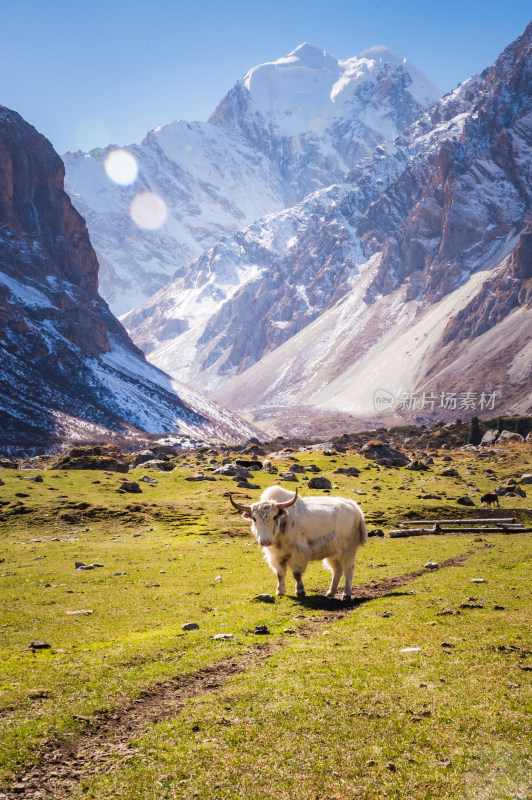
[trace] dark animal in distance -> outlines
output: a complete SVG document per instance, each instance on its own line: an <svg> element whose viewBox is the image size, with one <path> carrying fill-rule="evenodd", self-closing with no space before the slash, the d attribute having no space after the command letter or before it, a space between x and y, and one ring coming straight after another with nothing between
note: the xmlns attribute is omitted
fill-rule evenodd
<svg viewBox="0 0 532 800"><path fill-rule="evenodd" d="M490 508L493 504L500 508L499 498L497 494L493 493L487 493L480 498L481 505L485 502Z"/></svg>

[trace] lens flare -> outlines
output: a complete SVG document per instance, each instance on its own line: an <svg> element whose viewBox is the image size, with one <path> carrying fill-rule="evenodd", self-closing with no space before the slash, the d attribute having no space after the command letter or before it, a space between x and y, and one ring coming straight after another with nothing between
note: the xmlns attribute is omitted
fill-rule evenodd
<svg viewBox="0 0 532 800"><path fill-rule="evenodd" d="M130 215L133 220L139 227L154 230L162 226L166 218L167 210L165 203L160 197L149 192L145 192L138 195L132 202L130 208Z"/></svg>
<svg viewBox="0 0 532 800"><path fill-rule="evenodd" d="M129 152L119 149L110 152L105 161L105 170L108 176L116 183L123 186L130 185L136 180L138 173L138 168L135 158Z"/></svg>

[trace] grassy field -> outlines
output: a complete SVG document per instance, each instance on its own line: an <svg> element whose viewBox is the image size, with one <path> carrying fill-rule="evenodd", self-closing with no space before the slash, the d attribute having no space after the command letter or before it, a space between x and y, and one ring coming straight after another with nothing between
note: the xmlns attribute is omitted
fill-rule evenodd
<svg viewBox="0 0 532 800"><path fill-rule="evenodd" d="M193 457L171 473L150 473L159 482L136 495L116 493L123 480L139 479L143 471L123 475L95 471L1 470L0 509L2 619L0 623L1 784L6 796L120 798L365 798L532 798L531 701L532 636L530 631L532 534L450 535L399 540L374 538L359 552L352 608L323 599L330 573L313 563L306 574L307 599L300 601L290 594L271 605L253 601L257 593L274 593L275 579L239 515L229 510L228 493L236 486L230 478L198 483L185 481L199 469ZM513 445L485 460L472 451L441 452L428 472L380 468L355 454L296 453L299 464L315 464L335 485L334 493L358 499L372 527L394 528L401 519L479 516L479 494L532 470L530 445ZM529 499L516 497L500 501L523 521L532 521ZM431 572L421 569L430 560L440 563L469 552L464 562ZM378 590L387 580L414 572L400 588ZM358 479L334 474L335 468L356 465L361 471ZM279 481L275 476L257 472L253 480L263 488ZM470 493L477 509L456 505L457 497ZM75 570L75 561L103 565L87 571ZM445 466L457 468L460 478L441 477ZM39 773L38 764L55 758L56 767ZM255 499L260 493L236 489L236 497ZM35 640L51 645L46 650L28 648ZM256 626L268 626L269 635L256 635ZM188 621L198 623L198 630L182 631ZM233 634L227 641L211 638L222 633ZM422 499L428 492L440 495L440 500ZM23 479L39 473L42 483Z"/></svg>

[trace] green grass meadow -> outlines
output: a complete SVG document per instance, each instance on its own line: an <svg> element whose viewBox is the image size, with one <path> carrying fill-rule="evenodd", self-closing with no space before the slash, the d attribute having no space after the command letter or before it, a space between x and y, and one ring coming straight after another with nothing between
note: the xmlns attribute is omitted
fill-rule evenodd
<svg viewBox="0 0 532 800"><path fill-rule="evenodd" d="M104 773L87 768L70 796L99 799L225 798L323 800L330 798L462 798L474 800L530 800L532 796L531 610L532 534L444 535L405 539L373 538L359 551L354 584L367 585L475 550L464 565L426 573L385 597L355 605L349 615L335 615L318 597L326 591L330 575L319 563L310 565L305 577L307 599L297 601L289 578L288 595L272 604L254 602L254 595L275 592L275 578L249 534L249 525L229 506L228 491L247 503L261 494L237 488L230 478L198 483L186 481L199 467L192 456L172 473L148 473L159 481L136 495L116 493L123 480L137 480L144 472L135 470L127 476L94 471L0 470L0 586L2 609L0 624L0 786L7 787L36 761L47 742L84 734L84 718L121 706L169 679L179 679L229 657L248 658L247 667L218 688L187 699L177 713L134 736L128 756L112 753ZM501 483L531 471L531 447L515 445L487 460L465 450L450 453L461 478L443 478L441 456L427 473L381 468L354 454L295 453L300 464L316 463L335 485L334 493L358 499L372 527L394 528L401 519L478 516L480 494L496 487L487 470L493 469ZM529 498L503 498L501 504L531 523ZM334 474L335 468L354 465L362 470L358 479ZM257 472L253 480L263 488L280 481L275 476ZM455 505L457 496L471 493L477 510ZM75 561L103 564L89 571L75 570ZM31 641L48 642L50 649L31 651ZM270 635L255 635L257 625L268 625ZM234 634L229 642L212 639L218 633ZM200 630L182 631L186 622L197 622ZM303 482L284 484L309 494ZM423 500L425 493L437 493L442 500ZM22 479L41 474L42 484Z"/></svg>

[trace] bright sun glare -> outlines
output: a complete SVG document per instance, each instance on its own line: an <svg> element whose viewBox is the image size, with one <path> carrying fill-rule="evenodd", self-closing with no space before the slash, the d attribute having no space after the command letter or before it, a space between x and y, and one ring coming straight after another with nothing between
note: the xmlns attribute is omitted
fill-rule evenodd
<svg viewBox="0 0 532 800"><path fill-rule="evenodd" d="M130 212L131 217L136 224L140 227L154 230L162 226L166 218L167 210L165 203L160 197L149 192L145 192L138 195L131 203Z"/></svg>
<svg viewBox="0 0 532 800"><path fill-rule="evenodd" d="M138 168L135 158L129 152L119 149L110 152L105 161L105 169L108 176L116 183L120 185L131 185L136 180L138 173Z"/></svg>

